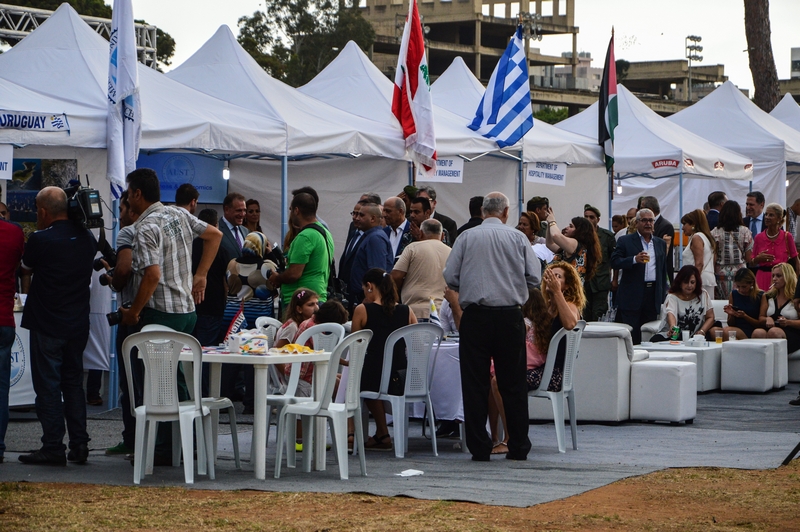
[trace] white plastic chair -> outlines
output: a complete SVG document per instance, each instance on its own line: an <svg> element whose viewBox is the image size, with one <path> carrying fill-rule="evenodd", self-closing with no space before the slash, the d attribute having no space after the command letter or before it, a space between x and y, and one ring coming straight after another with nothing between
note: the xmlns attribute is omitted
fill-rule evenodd
<svg viewBox="0 0 800 532"><path fill-rule="evenodd" d="M267 316L263 316L256 319L255 325L267 338L268 349L273 347L276 335L282 324L279 320ZM279 395L285 393L286 387L285 383L278 373L275 365L270 365L268 369L269 374L268 389L268 394Z"/></svg>
<svg viewBox="0 0 800 532"><path fill-rule="evenodd" d="M311 338L315 350L333 351L342 340L345 333L342 325L335 323L326 323L312 326L299 335L294 343L305 345ZM270 423L272 406L277 407L276 421L280 418L281 412L287 405L312 401L311 397L297 397L296 393L299 382L301 363L296 363L291 366L290 376L284 394L271 394L267 396L268 428ZM296 423L292 423L289 429L291 438L287 440L287 467L294 467L296 462L296 449L294 444L296 437ZM338 367L338 358L333 370L335 374Z"/></svg>
<svg viewBox="0 0 800 532"><path fill-rule="evenodd" d="M152 474L157 423L167 421L179 423L179 428L173 424L173 466L179 466L182 445L183 449L185 482L191 485L194 481L193 460L193 429L195 420L201 418L203 430L197 436L198 475L208 473L210 480L215 478L213 456L207 451L213 448L210 410L202 405L201 381L202 369L202 349L198 341L190 335L173 331L158 330L132 334L123 343L122 350L127 356L122 357L125 363L129 389L133 389L130 359L130 352L134 346L138 348L145 367L143 405L132 409L136 420L136 432L134 462L134 483L139 484L143 475ZM194 401L179 401L177 381L179 357L183 346L190 347L193 355L193 381Z"/></svg>
<svg viewBox="0 0 800 532"><path fill-rule="evenodd" d="M289 428L295 425L296 416L301 416L304 434L309 434L314 417L324 417L328 419L341 479L348 479L347 419L353 416L356 430L355 436L357 445L362 476L367 476L364 452L364 441L361 423L360 400L359 396L361 372L367 347L373 333L369 330L362 330L350 335L339 343L332 353L328 366L328 371L321 400L287 405L281 411L278 421L278 442L276 455L275 478L279 478L282 458L283 440L292 448L293 439L287 430L287 422ZM346 349L349 349L349 361L350 375L348 379L345 403L332 403L332 396L336 381L336 364L343 356ZM312 454L311 445L303 445L303 468L306 473L310 471Z"/></svg>
<svg viewBox="0 0 800 532"><path fill-rule="evenodd" d="M361 398L388 401L391 405L394 424L394 450L397 458L403 458L408 446L408 414L407 407L414 402L424 402L431 427L435 427L435 416L430 397L430 386L431 366L429 360L435 346L434 358L437 353L444 334L442 327L431 323L417 323L400 328L389 335L385 344L381 382L379 392L361 391ZM404 394L400 396L388 394L395 343L401 340L405 340L407 363ZM438 456L437 442L434 429L431 438L434 455ZM362 416L366 417L368 411L364 408Z"/></svg>
<svg viewBox="0 0 800 532"><path fill-rule="evenodd" d="M237 424L235 408L232 401L226 397L202 397L202 405L213 411L220 411L225 410L229 417L229 421L231 429L231 435L234 452L235 465L237 469L241 469L240 453L239 449ZM141 332L164 331L175 331L171 327L158 324L148 324L143 327ZM216 464L218 444L218 422L212 424L213 456ZM193 377L187 372L185 375L190 391L193 387ZM200 419L196 420L198 433L201 429Z"/></svg>
<svg viewBox="0 0 800 532"><path fill-rule="evenodd" d="M575 328L569 331L562 328L551 338L542 378L538 389L530 391L528 396L549 399L552 404L559 453L566 453L564 415L564 400L566 396L569 411L573 449L577 451L577 423L573 384L573 370L578 351L581 338L586 322L581 320L577 322ZM566 337L566 349L561 390L554 392L547 391L553 372L559 344L564 337Z"/></svg>

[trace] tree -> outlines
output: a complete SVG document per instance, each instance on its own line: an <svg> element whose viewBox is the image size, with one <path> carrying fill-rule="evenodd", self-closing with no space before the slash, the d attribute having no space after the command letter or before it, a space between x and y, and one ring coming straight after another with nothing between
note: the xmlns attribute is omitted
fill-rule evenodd
<svg viewBox="0 0 800 532"><path fill-rule="evenodd" d="M265 11L258 11L249 17L241 17L238 22L239 30L238 41L270 75L292 86L299 86L308 82L334 59L337 49L343 48L349 40L353 40L363 49L369 48L374 41L375 35L373 28L361 15L358 5L349 6L329 0L266 0Z"/></svg>
<svg viewBox="0 0 800 532"><path fill-rule="evenodd" d="M623 59L619 59L615 61L617 80L618 83L623 81L627 77L628 71L630 67L630 62Z"/></svg>
<svg viewBox="0 0 800 532"><path fill-rule="evenodd" d="M776 68L771 45L771 33L769 15L769 0L744 0L745 14L745 31L748 45L749 65L752 74L754 86L754 101L764 112L770 112L778 103L780 96L780 90Z"/></svg>
<svg viewBox="0 0 800 532"><path fill-rule="evenodd" d="M545 106L534 114L535 119L551 124L555 124L568 118L568 109L565 107L553 108L555 107Z"/></svg>

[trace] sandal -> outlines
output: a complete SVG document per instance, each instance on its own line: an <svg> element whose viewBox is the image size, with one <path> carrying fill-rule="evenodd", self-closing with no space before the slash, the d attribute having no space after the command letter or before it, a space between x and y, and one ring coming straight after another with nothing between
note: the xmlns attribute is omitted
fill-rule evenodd
<svg viewBox="0 0 800 532"><path fill-rule="evenodd" d="M495 442L493 443L493 447L491 451L491 454L507 454L508 452L508 448L506 443L505 442L499 441L500 442Z"/></svg>
<svg viewBox="0 0 800 532"><path fill-rule="evenodd" d="M354 433L349 433L347 436L347 442L348 452L349 454L353 454L354 446Z"/></svg>
<svg viewBox="0 0 800 532"><path fill-rule="evenodd" d="M366 450L387 451L391 451L393 448L392 442L388 433L379 437L376 435L368 439L364 446Z"/></svg>

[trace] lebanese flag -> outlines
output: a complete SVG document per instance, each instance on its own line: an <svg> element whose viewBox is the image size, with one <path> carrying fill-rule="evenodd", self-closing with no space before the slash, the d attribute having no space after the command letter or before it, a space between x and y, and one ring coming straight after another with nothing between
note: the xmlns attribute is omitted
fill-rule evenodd
<svg viewBox="0 0 800 532"><path fill-rule="evenodd" d="M433 117L433 112L428 65L425 53L424 40L416 0L409 0L409 11L403 32L395 78L395 82L392 106L392 112L401 124L407 148L411 151L412 159L422 165L426 176L431 177L435 172L436 150Z"/></svg>
<svg viewBox="0 0 800 532"><path fill-rule="evenodd" d="M617 80L614 50L614 38L612 29L612 35L606 57L600 92L598 114L598 142L604 149L606 166L607 170L611 169L614 163L614 131L618 124Z"/></svg>

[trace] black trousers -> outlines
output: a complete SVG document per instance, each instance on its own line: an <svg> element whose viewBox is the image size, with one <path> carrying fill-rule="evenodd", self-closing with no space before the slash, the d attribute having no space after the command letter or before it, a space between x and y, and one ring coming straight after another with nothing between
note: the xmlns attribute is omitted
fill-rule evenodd
<svg viewBox="0 0 800 532"><path fill-rule="evenodd" d="M616 321L620 323L624 323L632 327L631 338L634 345L641 344L641 326L645 323L658 319L658 313L655 298L655 287L654 283L646 283L642 300L641 305L639 309L631 310L626 310L618 309L616 317Z"/></svg>
<svg viewBox="0 0 800 532"><path fill-rule="evenodd" d="M490 391L490 366L493 359L496 378L506 414L509 456L518 459L526 457L531 448L531 443L528 437L529 420L527 401L525 333L523 316L520 308L495 308L470 305L463 313L460 330L460 364L467 447L475 459L488 460L492 450L492 441L485 428L488 414L488 399Z"/></svg>

